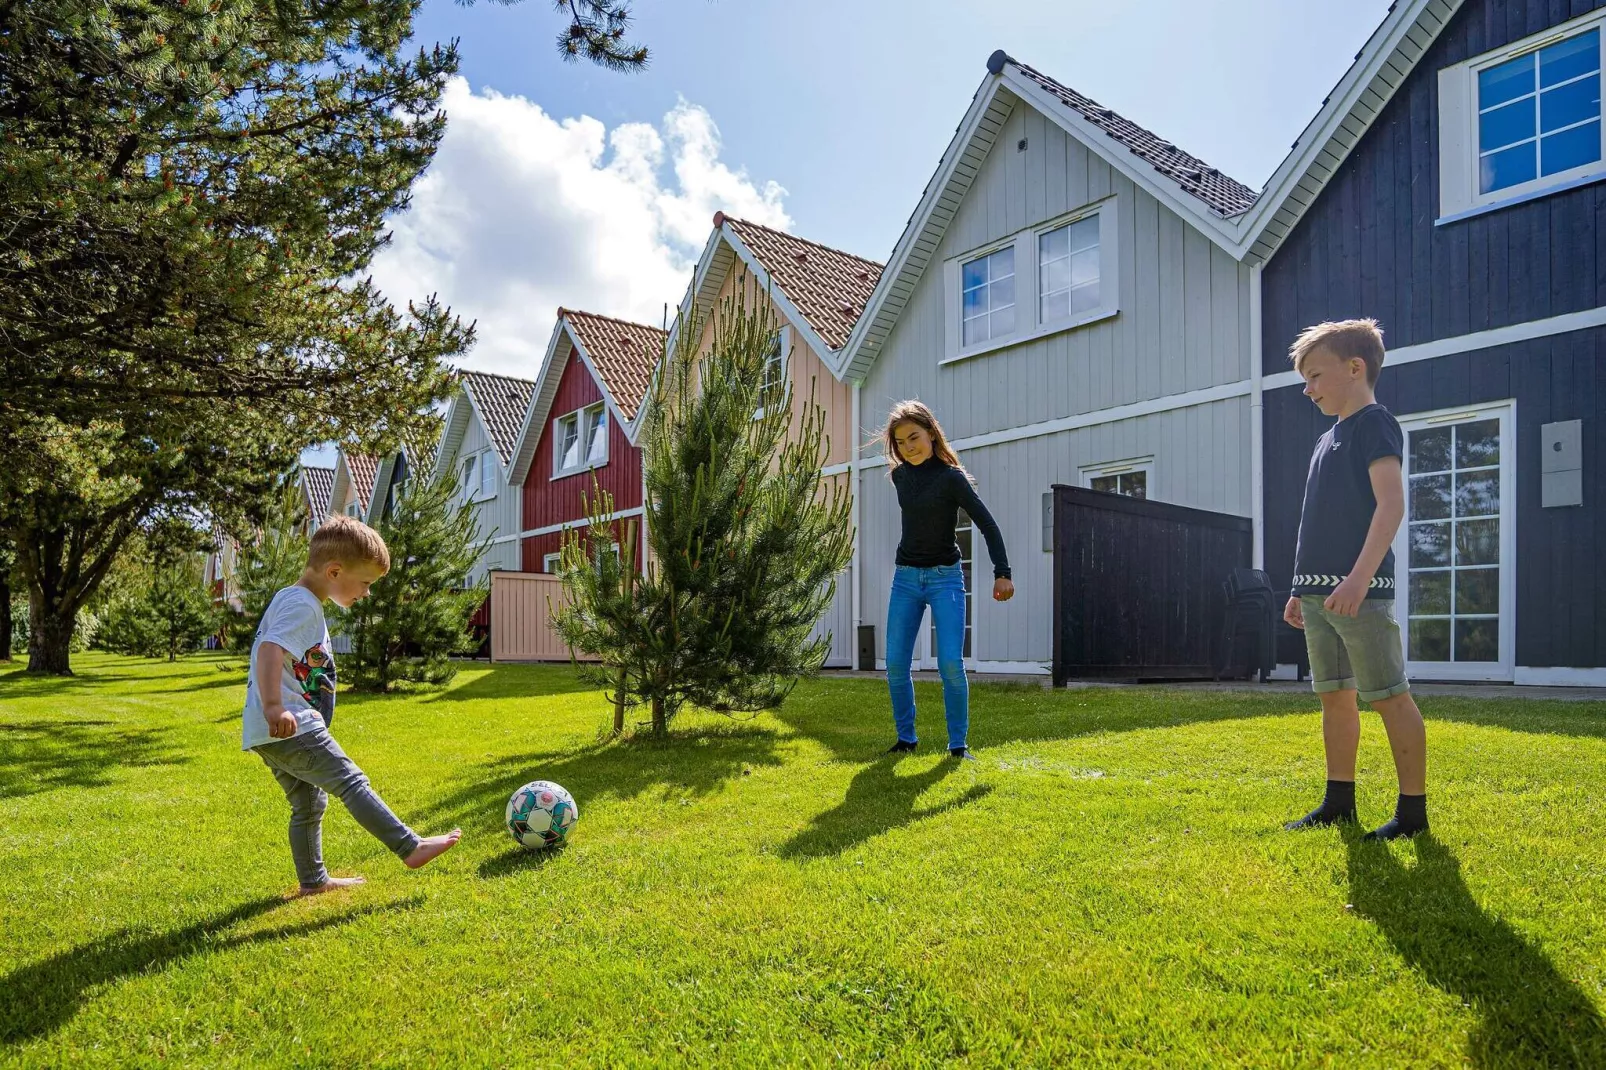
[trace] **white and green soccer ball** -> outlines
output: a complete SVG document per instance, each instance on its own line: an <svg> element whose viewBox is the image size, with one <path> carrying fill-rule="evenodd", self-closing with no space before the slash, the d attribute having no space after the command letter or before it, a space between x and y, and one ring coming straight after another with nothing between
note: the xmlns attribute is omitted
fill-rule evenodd
<svg viewBox="0 0 1606 1070"><path fill-rule="evenodd" d="M516 842L526 849L536 850L554 847L564 843L578 818L578 808L570 793L558 784L538 779L518 788L509 799L506 810L506 826Z"/></svg>

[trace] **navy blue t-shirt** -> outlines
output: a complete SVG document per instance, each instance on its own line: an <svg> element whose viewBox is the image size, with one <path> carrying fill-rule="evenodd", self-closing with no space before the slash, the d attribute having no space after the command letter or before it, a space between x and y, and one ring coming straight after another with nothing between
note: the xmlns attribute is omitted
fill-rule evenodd
<svg viewBox="0 0 1606 1070"><path fill-rule="evenodd" d="M1364 546L1377 504L1371 485L1369 469L1375 461L1387 457L1403 458L1403 434L1398 422L1384 406L1374 403L1338 422L1317 440L1310 463L1298 535L1292 594L1330 594L1354 566ZM1372 599L1394 599L1395 558L1391 547L1383 558L1366 596Z"/></svg>

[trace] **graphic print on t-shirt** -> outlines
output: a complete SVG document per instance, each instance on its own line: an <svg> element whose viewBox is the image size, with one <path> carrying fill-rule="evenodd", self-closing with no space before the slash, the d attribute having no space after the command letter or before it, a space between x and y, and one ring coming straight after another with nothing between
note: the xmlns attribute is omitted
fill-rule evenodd
<svg viewBox="0 0 1606 1070"><path fill-rule="evenodd" d="M326 723L332 718L336 685L336 672L333 660L321 644L309 648L300 659L293 662L292 669L303 697L311 707L319 711Z"/></svg>

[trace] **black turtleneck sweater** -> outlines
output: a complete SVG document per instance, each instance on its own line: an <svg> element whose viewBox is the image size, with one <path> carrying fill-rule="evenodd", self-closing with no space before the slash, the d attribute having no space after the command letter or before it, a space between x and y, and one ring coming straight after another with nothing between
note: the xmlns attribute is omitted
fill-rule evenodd
<svg viewBox="0 0 1606 1070"><path fill-rule="evenodd" d="M955 535L958 509L964 509L984 538L997 578L1010 578L1011 573L1000 529L963 472L933 457L920 464L902 463L893 469L892 476L902 514L902 534L896 557L897 565L927 568L959 563L962 557Z"/></svg>

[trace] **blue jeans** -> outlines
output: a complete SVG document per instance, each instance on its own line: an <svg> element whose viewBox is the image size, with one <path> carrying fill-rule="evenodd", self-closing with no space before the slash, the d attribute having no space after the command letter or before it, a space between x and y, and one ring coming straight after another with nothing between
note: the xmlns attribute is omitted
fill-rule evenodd
<svg viewBox="0 0 1606 1070"><path fill-rule="evenodd" d="M966 597L962 567L958 564L928 568L896 566L888 605L886 649L887 677L898 740L916 743L916 710L911 668L914 646L924 618L925 607L930 606L936 633L937 658L943 686L949 749L967 746L968 726L968 685L962 656L965 629Z"/></svg>

